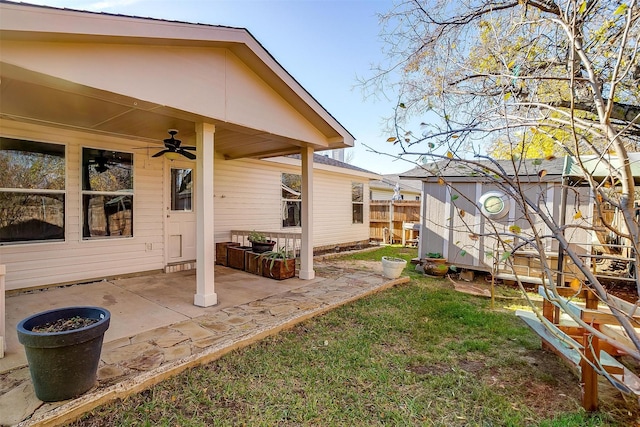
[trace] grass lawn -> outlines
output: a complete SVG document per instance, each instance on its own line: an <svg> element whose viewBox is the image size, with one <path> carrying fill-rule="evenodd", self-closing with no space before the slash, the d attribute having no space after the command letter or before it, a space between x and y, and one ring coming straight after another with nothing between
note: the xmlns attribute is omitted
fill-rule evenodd
<svg viewBox="0 0 640 427"><path fill-rule="evenodd" d="M370 296L303 323L246 348L235 351L208 365L193 369L125 400L95 409L73 426L129 425L144 426L217 426L255 425L372 426L376 425L449 426L633 426L640 418L638 408L601 384L601 412L589 416L581 410L579 380L553 355L540 350L540 340L506 307L514 305L514 299L498 300L496 310L489 310L489 300L452 291L448 279L433 279L414 273L410 264L405 271L412 279L410 283ZM385 248L377 251L354 255L350 259L379 260L383 254L410 259L416 255L415 250Z"/></svg>

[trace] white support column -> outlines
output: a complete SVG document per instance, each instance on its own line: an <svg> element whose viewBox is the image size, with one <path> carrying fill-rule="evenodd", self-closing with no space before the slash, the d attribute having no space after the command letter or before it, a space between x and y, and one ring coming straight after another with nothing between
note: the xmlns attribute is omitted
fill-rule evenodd
<svg viewBox="0 0 640 427"><path fill-rule="evenodd" d="M308 147L301 148L302 168L302 228L301 251L300 255L301 263L299 277L305 280L312 280L315 276L315 272L313 268L313 153L313 149Z"/></svg>
<svg viewBox="0 0 640 427"><path fill-rule="evenodd" d="M6 348L6 333L5 318L6 314L5 303L5 283L6 265L0 265L0 358L3 358Z"/></svg>
<svg viewBox="0 0 640 427"><path fill-rule="evenodd" d="M217 304L217 294L215 293L214 272L215 254L214 229L214 143L215 125L206 123L196 123L196 130L196 220L197 224L196 273L196 283L197 287L194 302L195 306L207 307Z"/></svg>

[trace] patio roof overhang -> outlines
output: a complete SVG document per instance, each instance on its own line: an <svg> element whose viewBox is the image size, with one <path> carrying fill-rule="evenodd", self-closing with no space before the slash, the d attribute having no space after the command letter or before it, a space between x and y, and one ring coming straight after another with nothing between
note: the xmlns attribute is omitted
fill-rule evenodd
<svg viewBox="0 0 640 427"><path fill-rule="evenodd" d="M252 158L261 158L300 153L300 148L308 144L316 151L330 149L331 145L314 144L259 130L176 109L169 106L146 101L72 83L0 62L0 98L1 102L0 117L22 122L82 131L90 133L126 138L142 142L155 149L160 149L169 129L180 130L180 138L187 144L192 145L195 137L195 124L202 121L216 125L215 150L227 159Z"/></svg>
<svg viewBox="0 0 640 427"><path fill-rule="evenodd" d="M191 145L196 123L206 122L216 126L215 150L227 159L260 158L300 153L301 148L311 148L315 151L351 147L354 143L354 137L280 66L276 60L244 29L185 23L0 2L0 40L3 46L3 55L0 61L0 113L2 118L130 138L160 147L168 129L178 129L182 140ZM249 89L240 95L226 87L212 89L223 96L215 103L197 103L198 94L210 82L233 74L237 69L224 64L217 71L200 56L186 65L161 62L163 52L182 48L189 53L212 52L228 56L259 78L256 89L266 88L291 116L300 119L300 127L286 125L270 129L268 121L252 120L241 117L245 107L239 102L256 103L252 98L237 100L251 93ZM111 52L133 46L149 51L158 51L157 63L146 64L147 68L131 63L131 69L138 68L128 81L114 74L113 58L82 58L90 45L105 47ZM179 77L141 90L137 88L156 78L153 67L180 67ZM247 107L247 113L254 116L258 105ZM130 61L135 53L115 58L124 61ZM162 86L167 87L166 94L159 90ZM262 94L255 98L264 99Z"/></svg>

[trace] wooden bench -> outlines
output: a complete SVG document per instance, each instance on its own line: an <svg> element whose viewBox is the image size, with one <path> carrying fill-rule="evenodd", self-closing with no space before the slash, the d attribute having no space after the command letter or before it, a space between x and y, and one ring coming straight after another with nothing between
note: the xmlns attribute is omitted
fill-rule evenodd
<svg viewBox="0 0 640 427"><path fill-rule="evenodd" d="M558 301L550 300L544 287L540 286L538 292L543 298L542 318L531 312L519 310L515 314L542 339L543 348L553 351L578 373L581 379L583 408L588 411L598 410L598 374L603 375L614 387L622 392L640 397L640 379L613 357L623 355L619 350L578 326L561 324L561 314ZM563 303L576 315L606 335L614 334L618 323L616 317L604 309L598 309L598 299L590 290L578 290L568 287L558 287L558 293ZM607 329L604 325L612 325L615 329ZM577 303L576 298L582 299L585 303ZM631 305L621 300L620 305ZM618 334L614 337L619 340L622 335ZM594 349L585 351L590 346ZM639 321L640 317L633 316Z"/></svg>

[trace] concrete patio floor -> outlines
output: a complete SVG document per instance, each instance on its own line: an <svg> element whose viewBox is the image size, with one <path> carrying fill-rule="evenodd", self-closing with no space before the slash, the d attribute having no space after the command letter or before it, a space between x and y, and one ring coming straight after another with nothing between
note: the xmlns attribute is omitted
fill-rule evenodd
<svg viewBox="0 0 640 427"><path fill-rule="evenodd" d="M184 370L213 360L236 348L242 347L316 315L374 292L408 281L406 277L390 281L382 277L380 263L373 262L363 267L363 263L326 261L315 263L317 277L309 282L295 278L277 281L216 265L216 289L218 305L204 308L194 306L195 270L164 274L157 274L28 292L10 296L6 298L7 348L4 359L0 359L0 425L62 425L101 404L135 393ZM16 325L21 319L38 312L54 308L74 305L92 305L104 307L111 312L111 325L105 336L96 386L80 397L62 402L45 403L37 399L31 382L23 347L17 340Z"/></svg>

